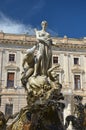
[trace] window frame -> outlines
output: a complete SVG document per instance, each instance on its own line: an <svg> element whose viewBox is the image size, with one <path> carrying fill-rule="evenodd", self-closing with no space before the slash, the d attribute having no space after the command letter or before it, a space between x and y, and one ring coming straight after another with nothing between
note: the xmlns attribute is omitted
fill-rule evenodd
<svg viewBox="0 0 86 130"><path fill-rule="evenodd" d="M53 59L53 64L58 64L58 59L58 56L54 55L53 56L53 57L52 61ZM54 59L55 58L57 58L57 59ZM54 63L54 61L55 61L55 62ZM56 63L56 61L57 61L57 62Z"/></svg>
<svg viewBox="0 0 86 130"><path fill-rule="evenodd" d="M76 74L74 75L74 90L81 90L81 75L80 74ZM79 79L79 83L78 83L78 80L76 80L76 78ZM76 75L77 77L75 77ZM78 76L79 78L77 78ZM76 81L75 80L76 80Z"/></svg>
<svg viewBox="0 0 86 130"><path fill-rule="evenodd" d="M16 53L9 53L9 56L8 61L11 62L15 62L16 55L14 54ZM13 57L14 60L12 60Z"/></svg>
<svg viewBox="0 0 86 130"><path fill-rule="evenodd" d="M79 57L74 57L74 65L80 65L80 61ZM76 60L78 61L75 61Z"/></svg>
<svg viewBox="0 0 86 130"><path fill-rule="evenodd" d="M12 115L13 113L13 104L11 103L12 104L6 103L5 106L5 115L8 116Z"/></svg>
<svg viewBox="0 0 86 130"><path fill-rule="evenodd" d="M5 88L11 89L9 88L14 88L14 86L15 82L14 84L15 80L15 72L7 72L7 86L6 84L7 87ZM9 74L14 74L13 76L13 80L9 80ZM12 86L9 84L13 84Z"/></svg>

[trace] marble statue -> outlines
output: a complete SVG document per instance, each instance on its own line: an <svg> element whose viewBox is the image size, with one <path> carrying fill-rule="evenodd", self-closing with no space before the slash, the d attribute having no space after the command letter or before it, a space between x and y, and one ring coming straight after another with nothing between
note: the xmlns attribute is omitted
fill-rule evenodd
<svg viewBox="0 0 86 130"><path fill-rule="evenodd" d="M28 49L27 50L23 60L22 67L23 67L22 78L21 79L22 85L25 89L26 91L27 89L26 84L27 84L29 77L33 74L34 70L35 58L34 53L36 49L36 45L35 44L32 48Z"/></svg>
<svg viewBox="0 0 86 130"><path fill-rule="evenodd" d="M18 115L8 128L7 130L27 130L25 129L32 130L66 130L63 122L63 111L65 107L65 105L62 101L64 100L64 96L62 92L61 93L62 88L62 84L59 83L58 77L55 71L61 65L57 64L56 66L52 66L52 46L56 44L52 41L52 40L49 33L47 32L46 31L47 23L46 21L42 21L41 25L43 29L39 30L35 29L36 37L36 43L32 48L28 49L23 60L22 66L23 68L22 76L21 81L22 85L25 89L27 93L27 106L26 106L20 110ZM36 51L38 53L35 53L35 49Z"/></svg>
<svg viewBox="0 0 86 130"><path fill-rule="evenodd" d="M37 52L36 62L34 70L34 76L36 76L39 72L38 68L39 70L40 68L40 74L43 75L41 74L46 75L47 74L47 70L51 67L52 63L51 65L52 61L51 63L52 57L52 40L49 33L47 31L46 33L47 22L46 21L42 21L41 26L42 26L42 30L39 30L35 29L36 37L39 47L38 54Z"/></svg>
<svg viewBox="0 0 86 130"><path fill-rule="evenodd" d="M42 29L40 30L35 29L37 43L38 43L39 48L37 53L35 66L34 71L34 76L39 75L37 74L43 75L47 75L47 72L50 67L51 69L52 63L52 46L54 46L57 44L53 42L49 33L47 32L46 31L47 25L48 25L47 21L42 21L41 23Z"/></svg>

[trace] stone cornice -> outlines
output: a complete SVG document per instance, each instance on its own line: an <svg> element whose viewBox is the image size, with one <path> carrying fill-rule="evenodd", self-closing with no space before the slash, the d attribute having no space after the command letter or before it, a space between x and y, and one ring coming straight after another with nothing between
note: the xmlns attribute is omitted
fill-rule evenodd
<svg viewBox="0 0 86 130"><path fill-rule="evenodd" d="M53 46L53 50L54 49L58 50L57 49L64 51L68 50L70 51L74 51L79 50L86 51L86 39L77 39L64 37L62 38L56 37L58 38L52 37L53 42L57 43L55 44L57 45ZM7 44L11 44L15 45L13 44L18 45L26 45L24 46L34 45L36 42L36 37L34 36L32 36L24 34L21 35L11 34L0 33L0 44L4 44L9 45Z"/></svg>
<svg viewBox="0 0 86 130"><path fill-rule="evenodd" d="M73 50L75 51L76 50L85 50L86 52L86 44L75 44L63 43L56 43L56 46L61 50L65 50L63 51L68 50L70 51ZM54 48L55 50L55 47Z"/></svg>
<svg viewBox="0 0 86 130"><path fill-rule="evenodd" d="M54 48L58 48L62 50L71 50L75 49L80 50L78 49L82 50L86 50L86 44L76 44L62 43L56 43L56 45L52 47ZM0 44L12 44L21 45L25 45L29 46L30 45L34 45L36 42L36 40L32 41L33 40L29 41L17 40L1 39L0 40Z"/></svg>
<svg viewBox="0 0 86 130"><path fill-rule="evenodd" d="M34 45L36 41L31 41L33 40L29 41L17 40L4 39L0 39L0 44L10 44L23 45Z"/></svg>

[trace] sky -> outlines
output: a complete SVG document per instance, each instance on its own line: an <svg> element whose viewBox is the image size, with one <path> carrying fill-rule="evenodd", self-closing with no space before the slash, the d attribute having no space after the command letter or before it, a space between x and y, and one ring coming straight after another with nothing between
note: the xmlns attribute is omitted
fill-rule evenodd
<svg viewBox="0 0 86 130"><path fill-rule="evenodd" d="M0 0L0 31L3 31L4 33L23 34L27 33L27 34L31 35L35 35L34 30L34 28L41 29L41 22L45 19L48 23L47 31L52 35L50 36L60 37L64 37L65 35L70 38L81 38L86 37L86 0Z"/></svg>

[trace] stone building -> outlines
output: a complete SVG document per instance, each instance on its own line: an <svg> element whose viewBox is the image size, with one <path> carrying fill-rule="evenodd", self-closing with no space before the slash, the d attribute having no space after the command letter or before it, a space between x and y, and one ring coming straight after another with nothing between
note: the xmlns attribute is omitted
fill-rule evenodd
<svg viewBox="0 0 86 130"><path fill-rule="evenodd" d="M36 36L30 36L26 34L22 35L6 34L2 32L0 34L0 110L4 112L6 115L14 113L20 110L20 108L24 107L26 104L26 95L25 91L21 86L21 82L22 64L23 59L26 49L30 48L34 45L36 40L35 37ZM74 94L78 95L78 94L83 96L83 103L85 103L86 101L86 38L79 39L71 38L67 38L67 36L62 37L64 38L54 37L52 38L55 43L56 41L56 45L57 46L53 47L53 54L52 61L53 65L58 64L60 64L59 68L56 71L57 75L58 73L59 82L62 83L63 87L63 93L65 96L65 100L66 108L65 106L64 116L65 116L73 111L73 103L72 98ZM66 112L67 110L67 114Z"/></svg>

